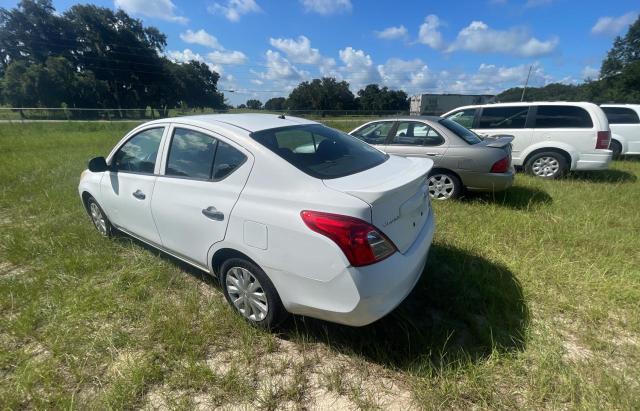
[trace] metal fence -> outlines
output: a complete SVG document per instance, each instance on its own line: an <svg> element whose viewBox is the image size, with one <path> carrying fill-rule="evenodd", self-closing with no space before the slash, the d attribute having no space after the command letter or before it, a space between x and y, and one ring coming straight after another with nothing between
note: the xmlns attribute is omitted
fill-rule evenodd
<svg viewBox="0 0 640 411"><path fill-rule="evenodd" d="M62 121L85 120L119 121L138 120L149 120L170 117L205 114L226 113L238 113L255 112L262 113L287 114L313 119L334 118L355 118L406 115L408 111L370 110L285 110L279 111L239 109L218 110L210 109L175 109L161 110L149 108L122 109L112 108L57 108L25 107L20 108L6 107L0 107L0 120L20 121L33 120L58 120Z"/></svg>

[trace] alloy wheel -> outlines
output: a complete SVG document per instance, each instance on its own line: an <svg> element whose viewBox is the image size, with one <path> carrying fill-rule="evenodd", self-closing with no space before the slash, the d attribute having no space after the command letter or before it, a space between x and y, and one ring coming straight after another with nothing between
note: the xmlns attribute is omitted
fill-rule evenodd
<svg viewBox="0 0 640 411"><path fill-rule="evenodd" d="M429 194L432 199L442 200L449 199L453 194L455 190L455 185L452 179L448 175L444 174L436 174L429 177L428 182Z"/></svg>
<svg viewBox="0 0 640 411"><path fill-rule="evenodd" d="M90 214L93 222L95 226L99 233L105 236L108 234L107 229L107 224L106 219L103 214L99 206L94 202L90 202Z"/></svg>
<svg viewBox="0 0 640 411"><path fill-rule="evenodd" d="M551 177L555 175L559 172L560 168L559 161L554 157L548 156L544 156L539 158L534 161L531 168L534 174L535 175L541 177Z"/></svg>
<svg viewBox="0 0 640 411"><path fill-rule="evenodd" d="M268 313L269 306L266 294L262 286L256 277L247 269L240 267L233 267L228 270L226 277L226 288L231 301L238 311L246 318L252 321L257 322L264 320Z"/></svg>

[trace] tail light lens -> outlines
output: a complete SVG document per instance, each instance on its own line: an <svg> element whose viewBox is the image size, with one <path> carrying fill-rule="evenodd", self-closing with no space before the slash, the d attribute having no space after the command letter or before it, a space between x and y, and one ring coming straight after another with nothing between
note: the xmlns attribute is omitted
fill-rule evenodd
<svg viewBox="0 0 640 411"><path fill-rule="evenodd" d="M598 130L597 135L596 149L607 149L609 148L610 140L610 131L599 131Z"/></svg>
<svg viewBox="0 0 640 411"><path fill-rule="evenodd" d="M364 266L380 261L395 253L396 247L386 236L369 223L353 217L336 214L305 210L301 212L302 219L310 229L329 238L338 245L353 266Z"/></svg>
<svg viewBox="0 0 640 411"><path fill-rule="evenodd" d="M491 168L491 172L494 173L503 173L508 171L510 162L510 158L508 157L504 157L493 164Z"/></svg>

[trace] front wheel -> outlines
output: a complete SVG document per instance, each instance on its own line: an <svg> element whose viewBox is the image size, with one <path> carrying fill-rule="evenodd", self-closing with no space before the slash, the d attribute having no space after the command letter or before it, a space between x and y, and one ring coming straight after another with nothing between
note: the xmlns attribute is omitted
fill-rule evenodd
<svg viewBox="0 0 640 411"><path fill-rule="evenodd" d="M114 234L114 229L106 215L95 199L91 195L87 200L87 209L94 225L97 230L102 236L106 237L110 237Z"/></svg>
<svg viewBox="0 0 640 411"><path fill-rule="evenodd" d="M275 288L263 270L252 262L242 258L232 258L223 263L221 269L221 282L224 294L229 304L251 324L266 329L272 329L282 322L286 317L287 313L282 304Z"/></svg>
<svg viewBox="0 0 640 411"><path fill-rule="evenodd" d="M428 184L429 194L432 199L437 200L444 200L457 198L461 195L463 187L459 178L454 174L443 171L436 171L428 177Z"/></svg>
<svg viewBox="0 0 640 411"><path fill-rule="evenodd" d="M548 179L555 179L560 177L566 173L567 169L567 161L561 154L554 152L542 152L534 155L526 162L525 168L526 172L537 177Z"/></svg>

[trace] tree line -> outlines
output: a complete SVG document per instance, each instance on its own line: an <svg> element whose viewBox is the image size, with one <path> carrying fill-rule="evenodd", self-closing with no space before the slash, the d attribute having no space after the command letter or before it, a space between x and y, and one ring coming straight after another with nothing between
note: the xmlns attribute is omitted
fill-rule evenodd
<svg viewBox="0 0 640 411"><path fill-rule="evenodd" d="M524 101L547 101L551 100L588 101L599 104L611 102L622 103L640 103L640 16L629 28L625 35L616 37L612 47L604 59L601 67L599 79L589 79L582 84L572 85L554 83L542 87L526 88ZM520 101L524 89L518 87L507 90L497 95L496 100L502 102Z"/></svg>
<svg viewBox="0 0 640 411"><path fill-rule="evenodd" d="M140 20L132 18L125 12L92 5L75 5L62 14L57 14L50 0L22 0L14 9L0 8L0 95L4 103L16 107L66 107L130 109L150 107L165 116L170 108L186 106L196 108L224 108L224 96L217 90L218 74L203 63L195 61L179 64L172 62L162 55L167 37L155 27L144 26Z"/></svg>
<svg viewBox="0 0 640 411"><path fill-rule="evenodd" d="M246 108L255 110L262 109L273 111L341 111L364 110L372 112L405 111L409 109L409 98L403 90L394 90L374 84L370 84L357 92L357 96L352 93L347 81L339 81L331 77L325 77L303 82L293 89L287 98L283 97L274 97L266 101L263 106L261 101L257 99L250 99L237 107L242 109Z"/></svg>

